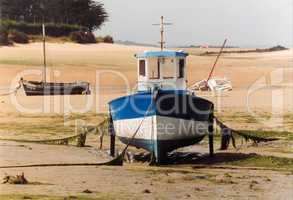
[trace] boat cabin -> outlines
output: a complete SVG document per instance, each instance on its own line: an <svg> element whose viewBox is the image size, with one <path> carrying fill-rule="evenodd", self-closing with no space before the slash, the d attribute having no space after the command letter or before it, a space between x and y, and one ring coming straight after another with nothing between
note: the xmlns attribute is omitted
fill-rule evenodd
<svg viewBox="0 0 293 200"><path fill-rule="evenodd" d="M150 90L153 88L159 88L163 90L186 90L186 84L187 80L186 75L186 58L188 55L188 53L181 51L146 51L142 53L135 55L137 59L138 65L138 91L145 91Z"/></svg>

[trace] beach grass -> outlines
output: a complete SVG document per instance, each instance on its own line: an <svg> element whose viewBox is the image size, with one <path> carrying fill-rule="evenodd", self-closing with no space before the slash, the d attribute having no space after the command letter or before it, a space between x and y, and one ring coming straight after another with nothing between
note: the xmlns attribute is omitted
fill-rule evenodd
<svg viewBox="0 0 293 200"><path fill-rule="evenodd" d="M270 131L254 130L240 130L240 132L246 133L246 134L260 137L265 138L280 138L278 139L293 141L293 132L281 131Z"/></svg>
<svg viewBox="0 0 293 200"><path fill-rule="evenodd" d="M240 160L229 162L225 163L227 164L236 166L247 167L258 167L276 169L284 169L288 170L293 171L293 159L291 158L280 157L270 156L264 156L255 154L255 155L247 157L247 158Z"/></svg>
<svg viewBox="0 0 293 200"><path fill-rule="evenodd" d="M14 120L10 120L0 121L0 131L7 133L13 133L14 137L26 138L36 137L40 139L49 139L46 137L60 137L74 135L76 134L76 125L95 125L105 119L106 115L103 114L87 113L84 114L72 114L64 116L62 115L52 115L54 114L46 115L24 115L14 116ZM8 134L3 134L1 138L4 139L7 139L3 136Z"/></svg>

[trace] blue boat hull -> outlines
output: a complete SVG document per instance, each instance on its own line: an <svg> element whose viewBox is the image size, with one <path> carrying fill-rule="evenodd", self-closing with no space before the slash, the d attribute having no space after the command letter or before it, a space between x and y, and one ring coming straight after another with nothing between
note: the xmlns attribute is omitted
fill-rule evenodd
<svg viewBox="0 0 293 200"><path fill-rule="evenodd" d="M116 135L123 143L132 145L138 148L142 148L154 154L157 162L162 162L165 154L178 148L195 144L201 141L207 133L210 116L213 112L213 104L207 100L189 94L185 91L165 91L159 90L155 95L150 92L141 92L131 95L122 97L114 100L109 103L110 110ZM137 135L132 136L139 127ZM201 126L202 131L199 131L197 126Z"/></svg>

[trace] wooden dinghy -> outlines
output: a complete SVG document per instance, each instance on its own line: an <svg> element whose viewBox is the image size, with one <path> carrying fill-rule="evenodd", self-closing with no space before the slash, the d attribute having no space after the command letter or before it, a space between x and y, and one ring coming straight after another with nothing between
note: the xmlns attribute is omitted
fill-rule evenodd
<svg viewBox="0 0 293 200"><path fill-rule="evenodd" d="M89 95L91 94L90 89L90 84L87 82L83 82L63 83L55 83L45 82L31 81L21 80L24 90L27 96L35 96L56 95Z"/></svg>
<svg viewBox="0 0 293 200"><path fill-rule="evenodd" d="M24 89L27 96L35 96L56 95L87 95L91 94L90 89L90 83L82 81L78 81L70 83L59 83L47 82L46 67L47 69L46 58L46 41L45 24L43 23L43 58L44 63L42 75L43 77L42 81L30 81L24 80L21 78L20 82Z"/></svg>

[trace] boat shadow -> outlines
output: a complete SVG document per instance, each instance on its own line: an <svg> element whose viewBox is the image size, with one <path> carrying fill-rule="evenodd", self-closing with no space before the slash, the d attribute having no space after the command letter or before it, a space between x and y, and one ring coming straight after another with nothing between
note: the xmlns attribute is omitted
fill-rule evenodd
<svg viewBox="0 0 293 200"><path fill-rule="evenodd" d="M216 153L212 156L208 154L204 154L191 152L175 152L168 155L166 160L167 161L162 164L175 165L195 164L200 165L210 165L225 164L238 161L244 160L255 156L256 154L233 153L224 152Z"/></svg>
<svg viewBox="0 0 293 200"><path fill-rule="evenodd" d="M160 163L160 165L214 165L225 164L238 161L244 160L253 157L255 157L257 154L252 153L248 154L241 153L223 152L215 153L212 157L208 154L205 154L193 152L173 152L168 154L164 162ZM137 162L150 162L151 157L150 154L136 154L133 159Z"/></svg>

